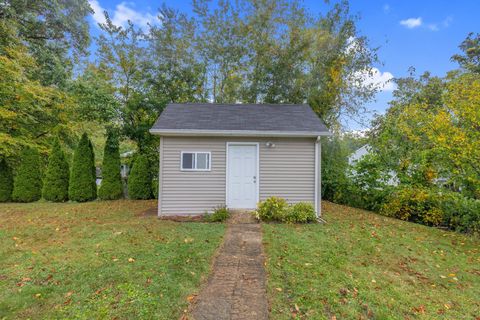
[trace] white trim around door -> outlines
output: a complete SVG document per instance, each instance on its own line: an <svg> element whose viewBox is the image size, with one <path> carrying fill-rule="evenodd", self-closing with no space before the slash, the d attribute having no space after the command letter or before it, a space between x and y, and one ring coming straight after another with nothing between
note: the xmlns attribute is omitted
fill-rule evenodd
<svg viewBox="0 0 480 320"><path fill-rule="evenodd" d="M238 209L255 209L256 205L259 201L260 172L259 168L260 150L258 142L226 142L226 168L225 172L226 178L225 191L225 195L226 199L225 199L227 207ZM231 199L229 199L229 192L231 187L229 185L231 178L229 178L229 151L231 146L255 146L256 151L255 154L256 158L254 167L255 171L253 178L255 181L255 203L252 203L246 207L239 207L231 203Z"/></svg>

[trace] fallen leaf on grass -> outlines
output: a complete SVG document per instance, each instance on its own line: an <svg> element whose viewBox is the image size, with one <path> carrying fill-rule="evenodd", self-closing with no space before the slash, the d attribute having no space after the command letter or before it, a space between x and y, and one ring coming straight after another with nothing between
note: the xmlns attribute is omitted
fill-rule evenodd
<svg viewBox="0 0 480 320"><path fill-rule="evenodd" d="M187 297L187 301L190 302L191 302L195 299L196 295L190 295L188 296Z"/></svg>
<svg viewBox="0 0 480 320"><path fill-rule="evenodd" d="M135 260L134 258L130 258L129 257L128 262L132 263L136 261Z"/></svg>
<svg viewBox="0 0 480 320"><path fill-rule="evenodd" d="M349 292L350 291L346 288L341 288L339 291L342 296L346 296Z"/></svg>
<svg viewBox="0 0 480 320"><path fill-rule="evenodd" d="M417 307L413 307L412 309L415 313L420 314L425 314L426 311L424 305L421 305Z"/></svg>
<svg viewBox="0 0 480 320"><path fill-rule="evenodd" d="M275 289L280 292L284 289L281 288L277 288Z"/></svg>

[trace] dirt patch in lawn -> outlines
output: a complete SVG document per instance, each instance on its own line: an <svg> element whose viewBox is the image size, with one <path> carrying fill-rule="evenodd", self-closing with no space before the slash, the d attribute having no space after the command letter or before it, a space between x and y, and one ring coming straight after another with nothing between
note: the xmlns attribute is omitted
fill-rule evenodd
<svg viewBox="0 0 480 320"><path fill-rule="evenodd" d="M178 222L203 222L203 216L199 215L195 215L197 216L162 216L158 218L161 220L166 220Z"/></svg>
<svg viewBox="0 0 480 320"><path fill-rule="evenodd" d="M203 220L203 216L201 215L172 215L170 216L159 216L158 219L163 220L178 222L202 222ZM156 217L158 214L158 209L156 206L147 209L139 213L138 216L143 217Z"/></svg>

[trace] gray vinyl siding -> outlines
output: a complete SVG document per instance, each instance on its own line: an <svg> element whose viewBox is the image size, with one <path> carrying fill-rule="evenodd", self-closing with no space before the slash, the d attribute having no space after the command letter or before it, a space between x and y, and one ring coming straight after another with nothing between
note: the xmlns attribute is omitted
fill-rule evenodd
<svg viewBox="0 0 480 320"><path fill-rule="evenodd" d="M225 204L226 192L226 142L259 142L259 196L261 201L271 196L277 196L284 197L288 202L293 203L304 201L315 203L315 139L311 138L243 138L221 137L171 137L163 136L162 140L161 151L160 189L160 199L159 208L162 215L189 215L202 214L207 211L211 212L214 207ZM211 152L211 171L202 171L196 172L180 170L180 156L182 151L204 151ZM273 142L276 146L270 149L264 144L268 141Z"/></svg>

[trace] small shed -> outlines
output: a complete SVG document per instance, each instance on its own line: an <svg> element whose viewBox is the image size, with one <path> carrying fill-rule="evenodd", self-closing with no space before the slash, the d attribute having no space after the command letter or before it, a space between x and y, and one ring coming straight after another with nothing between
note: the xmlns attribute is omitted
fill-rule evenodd
<svg viewBox="0 0 480 320"><path fill-rule="evenodd" d="M187 104L169 104L150 130L151 134L160 135L159 158L159 172L158 215L197 215L212 211L216 207L225 205L233 209L255 209L258 202L272 196L283 197L290 203L309 202L314 204L318 217L321 213L321 150L320 137L330 135L322 120L314 113L309 105L277 104L206 104L191 103Z"/></svg>

